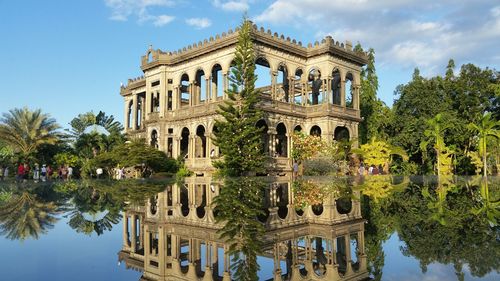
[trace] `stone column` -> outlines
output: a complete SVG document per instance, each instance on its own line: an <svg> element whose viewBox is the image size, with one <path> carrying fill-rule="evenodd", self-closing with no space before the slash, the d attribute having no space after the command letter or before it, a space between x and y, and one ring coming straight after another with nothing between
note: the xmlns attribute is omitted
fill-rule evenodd
<svg viewBox="0 0 500 281"><path fill-rule="evenodd" d="M329 104L332 104L333 102L333 98L332 83L332 79L334 79L330 76L328 76L326 80L326 94L327 100L325 101Z"/></svg>
<svg viewBox="0 0 500 281"><path fill-rule="evenodd" d="M136 226L136 214L132 215L131 230L131 252L135 253L137 249L137 244L136 237L137 239Z"/></svg>
<svg viewBox="0 0 500 281"><path fill-rule="evenodd" d="M189 137L188 150L188 158L192 158L191 159L195 157L195 139L196 135L194 135L191 133Z"/></svg>
<svg viewBox="0 0 500 281"><path fill-rule="evenodd" d="M228 74L230 72L225 72L227 73L223 73L223 98L226 99L227 99L227 95L226 93L229 87L229 83Z"/></svg>
<svg viewBox="0 0 500 281"><path fill-rule="evenodd" d="M277 76L278 72L273 70L270 70L271 80L271 98L274 100L278 99L277 98Z"/></svg>
<svg viewBox="0 0 500 281"><path fill-rule="evenodd" d="M166 108L167 100L168 99L167 94L166 88L167 87L164 86L160 87L159 100L160 111L159 114L160 117L164 117L166 112Z"/></svg>
<svg viewBox="0 0 500 281"><path fill-rule="evenodd" d="M179 97L180 93L179 86L175 86L173 87L172 96L172 111L173 111L179 108L179 102L180 98Z"/></svg>
<svg viewBox="0 0 500 281"><path fill-rule="evenodd" d="M210 81L208 77L206 78L205 79L206 88L205 86L206 93L204 94L206 95L205 98L205 103L209 103L211 100L210 82Z"/></svg>
<svg viewBox="0 0 500 281"><path fill-rule="evenodd" d="M356 85L355 87L354 85L353 102L353 108L357 110L360 110L360 85Z"/></svg>
<svg viewBox="0 0 500 281"><path fill-rule="evenodd" d="M144 101L145 106L145 110L142 111L144 112L143 114L145 118L143 118L143 120L147 120L149 119L148 116L151 111L152 101L152 95L153 93L149 90L147 90L145 96L145 103Z"/></svg>
<svg viewBox="0 0 500 281"><path fill-rule="evenodd" d="M125 247L127 248L129 247L128 242L129 238L128 225L128 217L126 213L127 212L123 212L122 219L123 217L123 245L124 249Z"/></svg>
<svg viewBox="0 0 500 281"><path fill-rule="evenodd" d="M133 104L132 108L133 112L132 113L132 124L131 128L132 130L136 130L137 129L138 119L137 121L138 115L137 117L138 109L138 98L136 93L134 93L133 96Z"/></svg>
<svg viewBox="0 0 500 281"><path fill-rule="evenodd" d="M287 139L287 158L291 159L292 145L291 146L292 140L291 135L289 135L288 133L285 135Z"/></svg>
<svg viewBox="0 0 500 281"><path fill-rule="evenodd" d="M347 266L346 271L346 275L351 273L352 271L352 262L350 244L350 235L348 232L345 236L345 246L346 258Z"/></svg>
<svg viewBox="0 0 500 281"><path fill-rule="evenodd" d="M191 106L191 108L194 104L195 106L194 99L194 88L196 87L193 87L193 82L189 82L191 83L188 86L189 102L189 106Z"/></svg>
<svg viewBox="0 0 500 281"><path fill-rule="evenodd" d="M175 160L180 154L180 142L181 138L179 137L174 137L173 139L172 156Z"/></svg>
<svg viewBox="0 0 500 281"><path fill-rule="evenodd" d="M345 78L341 78L341 82L340 83L341 87L340 92L340 105L343 107L347 106L346 105L346 94L345 89Z"/></svg>

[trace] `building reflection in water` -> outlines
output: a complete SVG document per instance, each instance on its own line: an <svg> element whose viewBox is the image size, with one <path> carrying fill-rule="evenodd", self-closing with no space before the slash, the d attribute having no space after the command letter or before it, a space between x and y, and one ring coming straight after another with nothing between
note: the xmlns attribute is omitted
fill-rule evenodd
<svg viewBox="0 0 500 281"><path fill-rule="evenodd" d="M123 246L118 255L120 261L125 262L126 267L143 272L141 280L231 280L230 267L230 256L226 254L229 246L219 236L217 232L222 228L221 223L215 223L214 210L211 204L219 192L219 185L210 178L195 178L186 180L184 184L174 184L167 186L166 190L148 199L146 206L129 206L123 215ZM265 193L264 206L266 216L262 218L266 231L262 239L264 245L259 259L261 271L265 271L269 267L262 264L268 261L274 261L271 272L260 272L259 276L267 280L368 280L369 276L364 246L364 220L361 216L360 201L352 199L341 202L333 195L326 196L323 200L323 204L297 209L295 205L291 182L286 180L269 183ZM355 190L353 198L360 198Z"/></svg>

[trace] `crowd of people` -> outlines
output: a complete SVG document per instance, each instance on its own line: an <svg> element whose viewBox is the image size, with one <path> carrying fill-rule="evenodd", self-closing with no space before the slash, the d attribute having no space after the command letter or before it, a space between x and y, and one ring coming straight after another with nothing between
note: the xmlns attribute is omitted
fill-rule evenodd
<svg viewBox="0 0 500 281"><path fill-rule="evenodd" d="M40 181L44 182L50 180L56 179L65 180L72 180L74 173L74 169L69 165L62 165L55 169L48 165L44 164L41 166L36 162L32 167L28 163L24 163L20 162L22 163L18 163L17 168L15 175L16 181L20 182L24 181L33 180L36 182ZM4 180L9 179L10 171L8 166L0 166L0 180Z"/></svg>

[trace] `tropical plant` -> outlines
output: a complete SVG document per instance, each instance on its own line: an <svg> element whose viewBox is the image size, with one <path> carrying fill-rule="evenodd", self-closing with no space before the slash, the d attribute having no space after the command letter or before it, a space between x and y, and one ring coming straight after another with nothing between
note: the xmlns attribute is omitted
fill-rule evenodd
<svg viewBox="0 0 500 281"><path fill-rule="evenodd" d="M396 155L400 156L404 161L408 161L408 156L403 148L392 145L382 140L377 140L376 138L372 138L369 143L361 145L360 149L353 150L353 152L361 155L365 164L378 166L380 165L389 167L389 164L393 161L392 156Z"/></svg>
<svg viewBox="0 0 500 281"><path fill-rule="evenodd" d="M500 139L500 120L496 120L492 119L491 113L486 113L483 117L478 125L473 123L469 123L469 129L477 133L478 141L478 151L482 158L483 170L483 175L487 177L487 144L489 138L493 138Z"/></svg>
<svg viewBox="0 0 500 281"><path fill-rule="evenodd" d="M448 127L448 125L440 112L433 118L427 120L427 129L423 132L427 140L422 141L421 146L422 151L426 151L428 143L433 141L433 147L436 153L436 162L437 160L436 169L438 175L447 175L452 173L452 153L451 149L446 146L444 140L444 133Z"/></svg>
<svg viewBox="0 0 500 281"><path fill-rule="evenodd" d="M63 135L57 130L60 128L56 121L47 114L45 114L39 109L32 111L26 107L21 109L17 108L11 110L7 113L3 113L2 118L0 118L0 139L12 147L16 152L20 153L22 157L28 158L32 156L42 144L55 144Z"/></svg>
<svg viewBox="0 0 500 281"><path fill-rule="evenodd" d="M18 195L11 196L8 201L0 205L0 235L5 235L8 239L15 240L24 240L30 238L38 239L40 235L45 233L54 226L55 223L60 219L56 218L60 211L58 206L53 202L46 202L42 200L36 195L25 191Z"/></svg>

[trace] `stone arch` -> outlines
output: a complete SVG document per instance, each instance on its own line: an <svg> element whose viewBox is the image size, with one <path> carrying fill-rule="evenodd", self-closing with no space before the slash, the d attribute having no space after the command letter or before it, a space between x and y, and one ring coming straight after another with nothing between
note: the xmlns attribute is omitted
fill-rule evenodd
<svg viewBox="0 0 500 281"><path fill-rule="evenodd" d="M317 136L321 137L322 131L320 127L321 126L315 125L311 127L310 131L310 135L315 136Z"/></svg>
<svg viewBox="0 0 500 281"><path fill-rule="evenodd" d="M127 123L127 128L132 128L132 123L136 121L134 121L132 120L133 116L133 100L130 100L128 104L127 111L127 117L126 125Z"/></svg>
<svg viewBox="0 0 500 281"><path fill-rule="evenodd" d="M195 144L195 157L198 158L206 158L207 154L207 144L206 131L204 126L203 125L199 125L196 129Z"/></svg>
<svg viewBox="0 0 500 281"><path fill-rule="evenodd" d="M189 153L189 144L190 132L188 128L186 127L184 127L181 132L180 147L180 155L184 158L188 158L189 156L188 151Z"/></svg>
<svg viewBox="0 0 500 281"><path fill-rule="evenodd" d="M303 105L306 102L303 100L302 89L302 85L304 78L304 71L301 67L297 67L293 73L294 73L292 85L291 102L295 104Z"/></svg>
<svg viewBox="0 0 500 281"><path fill-rule="evenodd" d="M268 125L265 119L261 119L256 123L256 127L259 128L263 128L261 134L261 140L262 144L261 151L263 153L268 153L269 151L269 144Z"/></svg>
<svg viewBox="0 0 500 281"><path fill-rule="evenodd" d="M343 126L337 126L334 131L334 140L339 141L349 141L350 139L350 132L348 128Z"/></svg>
<svg viewBox="0 0 500 281"><path fill-rule="evenodd" d="M307 79L309 84L310 92L310 94L308 90L308 98L309 102L313 105L317 105L318 104L322 101L323 93L323 84L321 76L321 72L319 68L314 67L309 70Z"/></svg>
<svg viewBox="0 0 500 281"><path fill-rule="evenodd" d="M277 94L278 100L284 101L285 102L289 102L289 88L290 90L289 81L289 73L288 68L285 62L280 62L277 67Z"/></svg>
<svg viewBox="0 0 500 281"><path fill-rule="evenodd" d="M331 93L332 103L337 105L341 105L341 78L341 73L339 69L340 68L335 67L332 71L332 75L331 88L332 92Z"/></svg>
<svg viewBox="0 0 500 281"><path fill-rule="evenodd" d="M275 145L275 151L278 157L288 157L288 142L287 129L286 125L282 122L280 122L276 127L276 132L277 130Z"/></svg>
<svg viewBox="0 0 500 281"><path fill-rule="evenodd" d="M151 132L150 137L150 143L151 147L153 147L157 149L159 148L159 138L158 131L155 129L154 128Z"/></svg>
<svg viewBox="0 0 500 281"><path fill-rule="evenodd" d="M353 76L352 72L347 72L345 76L345 85L344 89L345 93L345 103L346 107L354 108L354 74Z"/></svg>
<svg viewBox="0 0 500 281"><path fill-rule="evenodd" d="M255 83L256 88L265 88L260 91L265 94L271 94L271 90L269 86L272 84L271 73L271 66L270 61L263 55L261 55L256 58L255 63L256 65L255 72L257 76L257 79Z"/></svg>
<svg viewBox="0 0 500 281"><path fill-rule="evenodd" d="M207 87L205 71L201 68L198 68L196 72L194 78L195 76L195 82L194 89L193 94L194 92L196 102L199 103L203 103L207 101L209 94L207 91Z"/></svg>
<svg viewBox="0 0 500 281"><path fill-rule="evenodd" d="M152 62L153 58L152 52L153 51L149 50L146 55L147 63L148 63Z"/></svg>
<svg viewBox="0 0 500 281"><path fill-rule="evenodd" d="M294 128L294 132L301 132L302 131L302 127L299 123L299 125L296 125Z"/></svg>
<svg viewBox="0 0 500 281"><path fill-rule="evenodd" d="M190 94L190 89L191 85L190 83L189 76L187 73L183 73L180 78L180 89L179 93L180 107L187 106L191 105L191 100L192 98Z"/></svg>
<svg viewBox="0 0 500 281"><path fill-rule="evenodd" d="M218 97L222 98L224 94L223 91L224 90L223 83L223 69L221 64L219 63L215 63L211 68L211 72L210 95L213 99L220 98Z"/></svg>

